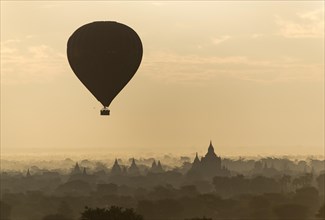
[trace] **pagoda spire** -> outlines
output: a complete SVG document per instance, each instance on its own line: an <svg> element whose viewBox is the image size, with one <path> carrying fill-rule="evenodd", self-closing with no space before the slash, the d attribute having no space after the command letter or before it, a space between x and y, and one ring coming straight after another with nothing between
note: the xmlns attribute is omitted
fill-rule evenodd
<svg viewBox="0 0 325 220"><path fill-rule="evenodd" d="M161 164L160 160L158 160L157 168L157 172L163 172L164 171Z"/></svg>
<svg viewBox="0 0 325 220"><path fill-rule="evenodd" d="M75 166L72 171L71 174L80 174L81 172L78 162L76 162Z"/></svg>
<svg viewBox="0 0 325 220"><path fill-rule="evenodd" d="M133 169L138 169L138 168L135 162L135 160L133 157L132 162L130 168Z"/></svg>
<svg viewBox="0 0 325 220"><path fill-rule="evenodd" d="M135 159L133 157L132 160L131 166L136 166L135 161Z"/></svg>
<svg viewBox="0 0 325 220"><path fill-rule="evenodd" d="M200 162L197 151L196 154L196 156L193 163L199 163Z"/></svg>
<svg viewBox="0 0 325 220"><path fill-rule="evenodd" d="M212 142L210 139L210 143L208 149L209 154L210 153L214 153L214 148L212 144Z"/></svg>
<svg viewBox="0 0 325 220"><path fill-rule="evenodd" d="M140 175L140 173L139 169L136 164L135 161L134 157L132 160L131 166L129 167L129 171L128 169L130 175L134 175L135 176Z"/></svg>
<svg viewBox="0 0 325 220"><path fill-rule="evenodd" d="M122 173L122 170L119 164L118 165L118 161L117 158L116 158L112 168L111 170L111 174L114 175L118 175Z"/></svg>
<svg viewBox="0 0 325 220"><path fill-rule="evenodd" d="M31 177L31 175L29 170L28 168L26 175L26 177Z"/></svg>
<svg viewBox="0 0 325 220"><path fill-rule="evenodd" d="M196 151L196 155L191 167L192 170L198 171L200 168L201 164L200 160L198 156L198 154Z"/></svg>
<svg viewBox="0 0 325 220"><path fill-rule="evenodd" d="M151 168L154 169L157 167L156 161L154 160L152 164Z"/></svg>

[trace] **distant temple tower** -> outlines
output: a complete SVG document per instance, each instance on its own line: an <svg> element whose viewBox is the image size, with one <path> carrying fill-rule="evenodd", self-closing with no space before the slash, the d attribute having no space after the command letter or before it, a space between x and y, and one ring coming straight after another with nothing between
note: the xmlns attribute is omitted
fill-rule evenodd
<svg viewBox="0 0 325 220"><path fill-rule="evenodd" d="M70 175L69 177L69 181L76 180L90 181L90 175L88 175L86 171L86 167L80 167L78 163L79 162L77 162L72 170Z"/></svg>
<svg viewBox="0 0 325 220"><path fill-rule="evenodd" d="M157 166L156 161L154 160L150 169L150 172L154 172L156 170Z"/></svg>
<svg viewBox="0 0 325 220"><path fill-rule="evenodd" d="M157 168L157 172L160 173L164 172L164 171L161 164L160 160L158 160Z"/></svg>
<svg viewBox="0 0 325 220"><path fill-rule="evenodd" d="M133 157L131 165L128 170L128 174L132 176L136 176L140 175L140 173L139 169L136 164L134 159Z"/></svg>
<svg viewBox="0 0 325 220"><path fill-rule="evenodd" d="M28 169L26 174L26 178L27 176L28 178L31 177L30 170Z"/></svg>
<svg viewBox="0 0 325 220"><path fill-rule="evenodd" d="M151 167L149 171L152 173L160 173L164 172L164 171L161 164L159 160L158 161L158 165L155 160L154 160Z"/></svg>
<svg viewBox="0 0 325 220"><path fill-rule="evenodd" d="M201 162L200 160L197 153L192 165L191 169L188 172L188 174L193 175L199 176L205 178L210 178L216 176L226 176L230 174L229 170L228 170L224 167L221 166L221 158L215 154L213 145L211 140L208 149L208 151L205 156L201 158Z"/></svg>
<svg viewBox="0 0 325 220"><path fill-rule="evenodd" d="M118 162L116 158L113 166L111 170L111 175L121 175L122 173L122 171L120 165L119 166Z"/></svg>
<svg viewBox="0 0 325 220"><path fill-rule="evenodd" d="M80 168L78 164L78 162L77 162L71 173L71 175L81 174L81 172Z"/></svg>
<svg viewBox="0 0 325 220"><path fill-rule="evenodd" d="M192 167L191 169L197 171L199 171L201 166L200 161L198 155L198 153L196 153L196 156L193 162Z"/></svg>
<svg viewBox="0 0 325 220"><path fill-rule="evenodd" d="M211 175L215 174L216 170L221 170L221 158L216 155L214 151L214 148L212 144L212 141L210 141L207 154L201 160L201 165L204 170L205 173L209 175Z"/></svg>

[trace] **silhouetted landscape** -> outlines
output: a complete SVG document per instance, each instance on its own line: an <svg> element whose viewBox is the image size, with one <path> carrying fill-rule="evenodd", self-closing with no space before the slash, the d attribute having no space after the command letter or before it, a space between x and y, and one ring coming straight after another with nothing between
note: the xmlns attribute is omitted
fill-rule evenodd
<svg viewBox="0 0 325 220"><path fill-rule="evenodd" d="M233 159L221 158L215 151L211 141L205 155L197 155L194 159L186 156L175 158L165 155L161 161L154 158L131 158L127 160L115 159L112 165L104 161L85 159L78 162L68 158L51 164L54 168L48 169L36 166L25 167L25 169L14 169L15 161L2 160L5 169L1 169L1 220L98 220L103 219L144 220L182 219L186 220L233 219L325 219L324 208L325 161L317 159L295 160L271 157L255 159ZM39 166L49 164L51 161L41 161Z"/></svg>
<svg viewBox="0 0 325 220"><path fill-rule="evenodd" d="M325 103L325 68L324 53L325 1L280 0L144 1L64 1L54 0L22 1L0 0L0 220L325 220L325 157L324 153Z"/></svg>

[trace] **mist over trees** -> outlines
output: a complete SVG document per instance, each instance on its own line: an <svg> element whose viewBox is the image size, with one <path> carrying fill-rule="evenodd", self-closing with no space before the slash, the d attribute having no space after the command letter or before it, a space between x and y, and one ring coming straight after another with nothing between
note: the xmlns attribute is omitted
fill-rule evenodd
<svg viewBox="0 0 325 220"><path fill-rule="evenodd" d="M237 159L223 158L215 155L212 143L206 155L193 158L167 156L159 159L151 158L129 158L125 160L110 158L110 162L90 159L75 161L68 159L57 161L27 161L22 169L22 162L15 165L15 161L5 161L1 169L1 195L0 199L1 215L1 220L97 220L104 219L135 220L186 220L235 219L325 219L324 206L325 171L325 161L317 159L300 160L274 157L249 159L241 158Z"/></svg>

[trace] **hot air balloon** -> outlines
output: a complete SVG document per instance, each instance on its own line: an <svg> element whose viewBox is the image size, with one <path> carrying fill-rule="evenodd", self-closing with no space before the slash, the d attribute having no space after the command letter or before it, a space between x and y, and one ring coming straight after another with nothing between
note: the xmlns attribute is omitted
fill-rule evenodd
<svg viewBox="0 0 325 220"><path fill-rule="evenodd" d="M73 71L78 78L84 85L96 98L104 107L101 111L101 115L109 115L110 112L108 108L112 101L131 79L136 72L141 62L143 52L141 40L135 31L126 25L117 22L109 21L97 21L82 26L75 31L70 37L67 44L67 55L69 63Z"/></svg>

